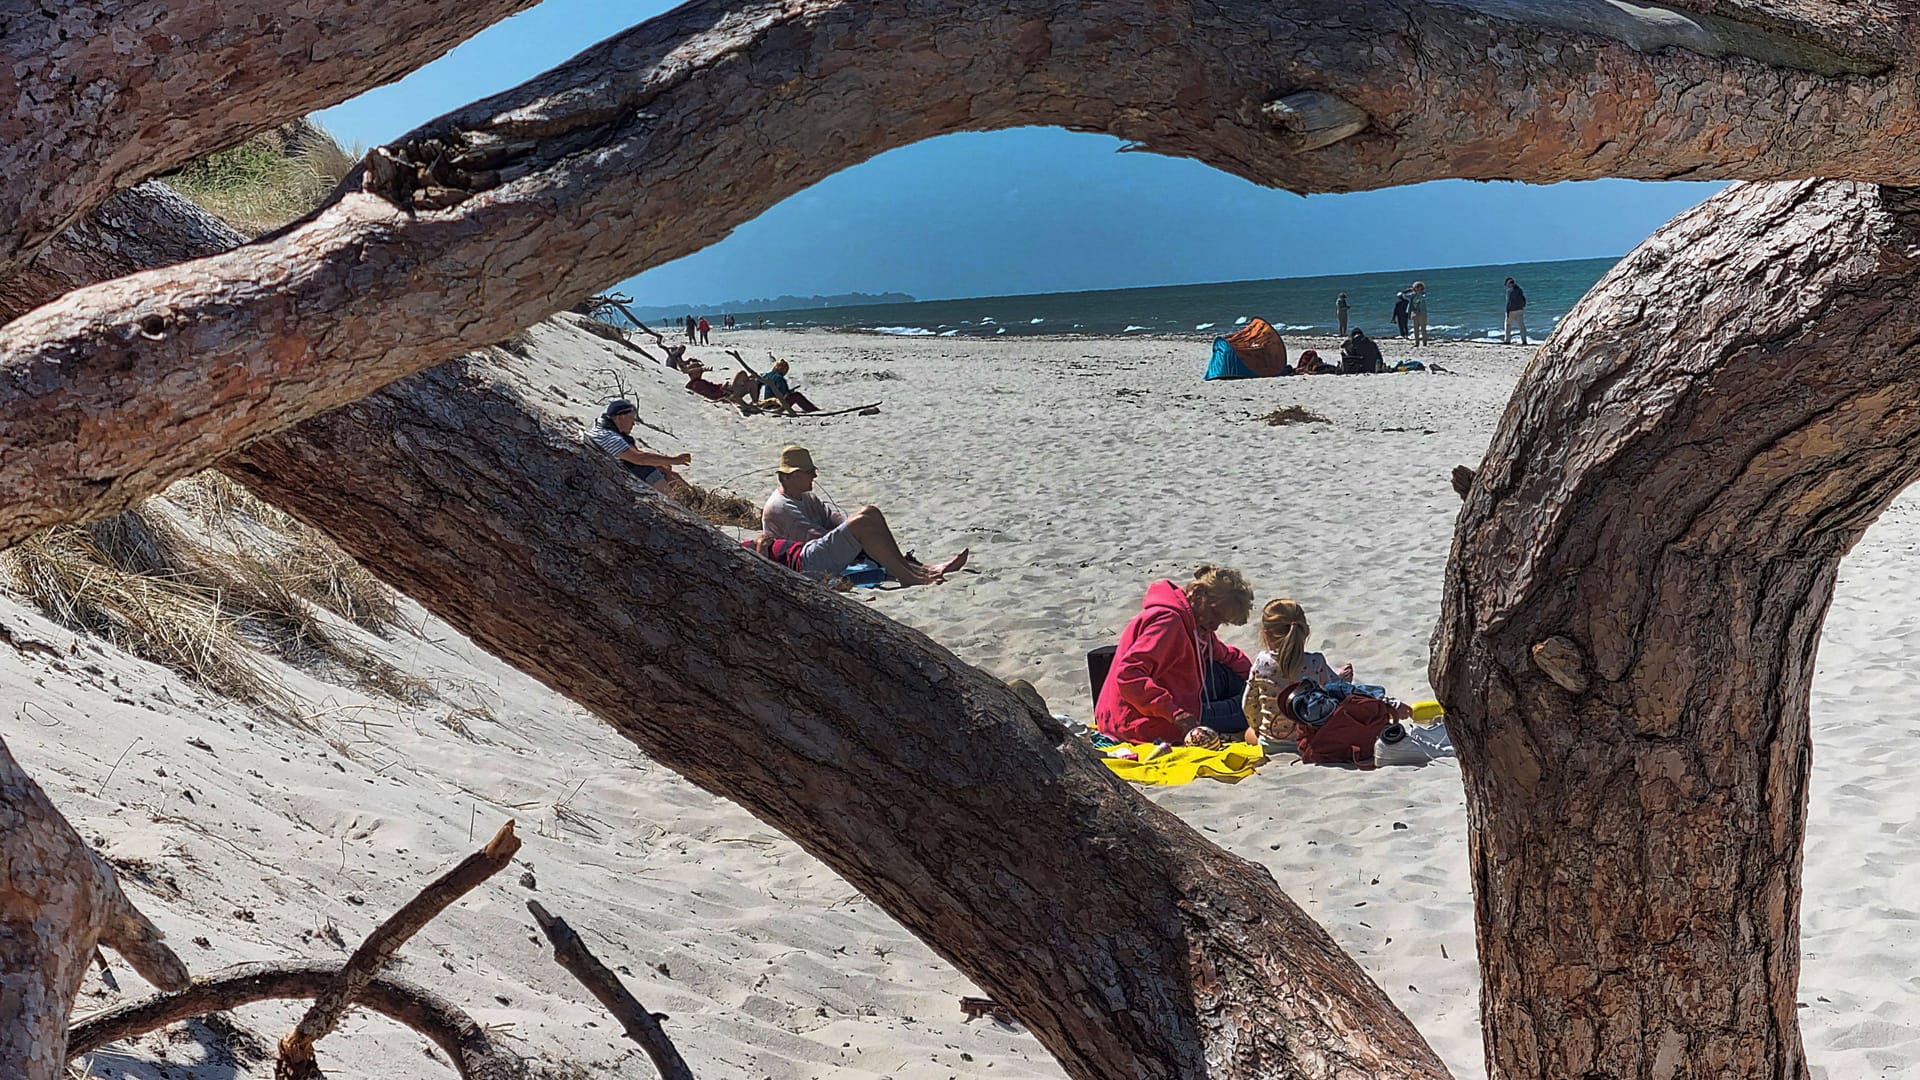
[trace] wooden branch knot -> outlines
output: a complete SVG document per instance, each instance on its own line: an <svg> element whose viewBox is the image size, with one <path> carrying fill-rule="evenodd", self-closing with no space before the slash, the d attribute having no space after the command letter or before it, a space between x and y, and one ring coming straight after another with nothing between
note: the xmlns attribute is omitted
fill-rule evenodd
<svg viewBox="0 0 1920 1080"><path fill-rule="evenodd" d="M1341 98L1319 91L1303 91L1284 96L1263 106L1261 111L1270 122L1290 133L1298 150L1308 151L1324 148L1360 132L1372 121L1365 110Z"/></svg>
<svg viewBox="0 0 1920 1080"><path fill-rule="evenodd" d="M1577 645L1570 639L1555 635L1535 644L1531 650L1531 656L1537 667L1558 685L1572 693L1584 693L1590 684L1585 657Z"/></svg>

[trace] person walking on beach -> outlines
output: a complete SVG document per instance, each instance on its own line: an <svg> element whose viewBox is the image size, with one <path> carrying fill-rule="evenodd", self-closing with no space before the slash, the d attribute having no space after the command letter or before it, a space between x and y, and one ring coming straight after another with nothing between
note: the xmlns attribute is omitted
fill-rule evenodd
<svg viewBox="0 0 1920 1080"><path fill-rule="evenodd" d="M938 566L923 565L904 553L880 510L868 504L850 515L822 500L812 489L819 473L807 447L789 444L780 451L777 468L778 485L763 508L763 538L802 544L792 565L806 576L822 579L837 575L864 553L885 568L894 579L908 586L934 584L963 567L970 553L965 549Z"/></svg>
<svg viewBox="0 0 1920 1080"><path fill-rule="evenodd" d="M641 447L630 433L637 420L637 410L631 402L624 399L615 399L609 402L587 436L588 442L618 459L622 466L652 488L665 494L685 485L685 481L672 471L673 467L690 464L691 454L665 455Z"/></svg>
<svg viewBox="0 0 1920 1080"><path fill-rule="evenodd" d="M1335 308L1338 322L1338 334L1344 338L1348 332L1349 303L1345 292L1340 292L1337 297Z"/></svg>
<svg viewBox="0 0 1920 1080"><path fill-rule="evenodd" d="M1427 331L1428 321L1427 298L1424 282L1415 281L1408 295L1408 303L1415 346L1428 344L1430 340Z"/></svg>
<svg viewBox="0 0 1920 1080"><path fill-rule="evenodd" d="M1505 307L1505 319L1503 331L1503 343L1510 344L1512 332L1517 325L1523 347L1529 344L1524 318L1526 296L1513 277L1507 277L1505 281L1506 296Z"/></svg>
<svg viewBox="0 0 1920 1080"><path fill-rule="evenodd" d="M707 319L703 315L696 324L699 336L699 343L704 345L709 344L709 335L711 327Z"/></svg>
<svg viewBox="0 0 1920 1080"><path fill-rule="evenodd" d="M1410 290L1401 290L1396 297L1396 301L1392 314L1392 320L1398 328L1398 336L1404 338L1408 336L1409 332Z"/></svg>
<svg viewBox="0 0 1920 1080"><path fill-rule="evenodd" d="M684 324L686 337L689 343L697 343L695 318L691 313L685 316Z"/></svg>

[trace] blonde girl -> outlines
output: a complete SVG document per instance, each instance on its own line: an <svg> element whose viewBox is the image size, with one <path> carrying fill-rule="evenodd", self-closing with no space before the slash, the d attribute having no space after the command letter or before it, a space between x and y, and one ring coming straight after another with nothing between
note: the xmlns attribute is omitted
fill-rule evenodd
<svg viewBox="0 0 1920 1080"><path fill-rule="evenodd" d="M1284 742L1292 737L1293 721L1284 715L1279 702L1279 694L1294 683L1305 678L1323 687L1333 682L1352 682L1353 668L1348 664L1335 671L1320 653L1306 651L1310 628L1302 606L1293 599L1274 599L1264 607L1259 631L1263 650L1253 661L1243 704L1249 725L1247 739L1250 743L1264 739Z"/></svg>

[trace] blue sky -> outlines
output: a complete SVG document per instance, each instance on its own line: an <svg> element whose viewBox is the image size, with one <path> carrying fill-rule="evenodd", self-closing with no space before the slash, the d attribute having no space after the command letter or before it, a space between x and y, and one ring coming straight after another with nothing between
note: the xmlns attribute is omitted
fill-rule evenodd
<svg viewBox="0 0 1920 1080"><path fill-rule="evenodd" d="M896 291L932 298L1093 289L1618 255L1721 185L1606 181L1538 186L1447 181L1385 191L1303 198L1255 185L1193 162L1117 151L1118 139L1031 128L950 136L891 151L790 198L703 251L649 271L624 284L640 304L708 305L766 295ZM673 4L600 0L546 0L536 8L498 24L419 72L318 114L320 121L345 142L375 145L473 99L508 88Z"/></svg>

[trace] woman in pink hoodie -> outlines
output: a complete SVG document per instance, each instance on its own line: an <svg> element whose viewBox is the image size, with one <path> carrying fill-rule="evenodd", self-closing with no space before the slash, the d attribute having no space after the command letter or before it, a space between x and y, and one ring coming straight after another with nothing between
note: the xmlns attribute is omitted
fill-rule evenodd
<svg viewBox="0 0 1920 1080"><path fill-rule="evenodd" d="M1106 736L1130 742L1159 742L1216 747L1222 743L1221 732L1240 738L1247 724L1239 703L1252 663L1244 653L1218 639L1216 632L1222 624L1244 625L1250 617L1254 594L1237 570L1205 565L1196 570L1192 581L1182 587L1167 579L1150 585L1140 612L1125 627L1097 703L1094 726Z"/></svg>

